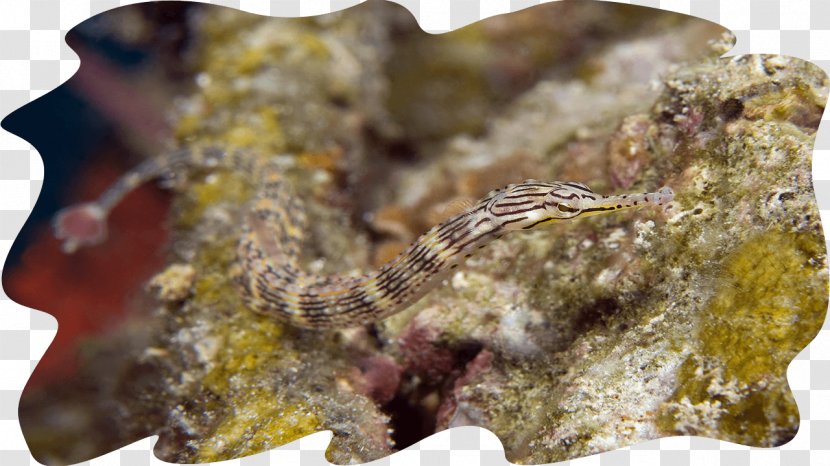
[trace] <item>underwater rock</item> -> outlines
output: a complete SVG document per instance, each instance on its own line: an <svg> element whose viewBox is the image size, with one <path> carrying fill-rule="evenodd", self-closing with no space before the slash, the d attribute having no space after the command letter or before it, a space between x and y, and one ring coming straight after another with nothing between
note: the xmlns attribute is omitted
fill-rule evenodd
<svg viewBox="0 0 830 466"><path fill-rule="evenodd" d="M307 331L248 311L232 280L242 210L253 194L244 170L221 166L195 169L176 180L168 265L152 282L163 294L137 322L89 344L85 379L50 398L45 391L25 396L20 418L35 457L50 462L78 461L157 432L156 454L170 462L212 462L261 452L323 429L335 432L327 456L334 463L368 462L449 426L478 425L496 432L511 462L546 463L592 454L668 435L697 434L758 446L780 445L794 435L799 417L784 376L787 364L819 330L827 307L826 250L810 178L812 142L827 99L828 78L816 67L792 58L759 56L716 58L730 47L719 28L703 21L621 5L562 2L487 21L444 37L431 37L403 23L401 7L371 2L344 12L316 18L274 20L227 9L205 8L193 16L197 89L176 101L175 134L180 145L215 145L241 150L278 165L304 202L310 225L302 263L312 273L353 273L370 268L373 255L391 256L385 249L422 232L435 218L436 208L525 177L578 181L611 195L619 187L648 192L667 184L677 193L671 209L616 214L508 236L471 257L466 266L407 310L362 330ZM585 39L601 29L598 39L582 48L555 47L550 56L541 56L555 27L537 18L555 17L561 7L578 17L554 43ZM415 49L415 65L435 43L450 50L438 60L445 74L394 65ZM454 89L459 82L472 84L455 104L423 109L427 89ZM119 426L101 437L94 412L117 405ZM50 424L48 410L84 420L77 435L68 422ZM533 38L527 58L511 57L521 41ZM627 19L629 30L600 27ZM95 395L84 390L105 377Z"/></svg>
<svg viewBox="0 0 830 466"><path fill-rule="evenodd" d="M417 319L442 330L435 340L446 348L472 340L495 355L491 368L464 386L453 388L453 403L475 414L475 422L495 432L504 444L510 461L538 463L566 460L668 435L702 435L755 446L777 446L789 440L798 428L798 411L786 382L786 366L817 333L827 309L827 269L825 245L811 183L811 152L818 119L827 100L827 76L812 64L784 57L744 56L676 67L664 77L648 111L617 119L617 129L605 140L611 151L579 154L612 171L600 176L586 171L569 179L603 187L629 183L647 190L666 183L677 192L672 208L663 216L642 212L560 226L521 238L514 234L485 250L452 280L453 286L436 290L416 305ZM549 167L570 162L568 147L547 153ZM635 148L636 162L614 162L626 146ZM456 166L481 155L476 152L453 153ZM385 323L390 334L397 333L396 316ZM597 134L596 123L586 118L586 132ZM520 325L508 324L518 311ZM496 128L483 142L499 134ZM518 348L506 342L525 342Z"/></svg>

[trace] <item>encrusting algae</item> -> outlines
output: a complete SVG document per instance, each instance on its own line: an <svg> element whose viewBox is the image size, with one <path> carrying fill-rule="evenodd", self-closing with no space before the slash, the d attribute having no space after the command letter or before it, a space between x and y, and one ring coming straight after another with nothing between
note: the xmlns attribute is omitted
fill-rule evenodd
<svg viewBox="0 0 830 466"><path fill-rule="evenodd" d="M205 8L194 15L196 91L177 102L175 139L183 146L217 146L247 154L260 166L276 167L304 202L309 224L300 265L312 274L356 275L429 228L440 209L523 178L574 180L605 192L653 192L665 184L676 192L670 210L630 211L507 236L482 250L409 309L368 327L307 331L249 311L234 282L242 212L255 191L244 171L220 164L182 172L176 180L168 267L151 284L160 297L144 325L127 326L89 353L85 378L141 373L142 385L123 389L132 376L102 384L97 396L68 388L60 400L87 408L89 439L80 439L67 427L43 422L66 405L22 402L21 422L35 457L48 462L80 461L146 435L159 434L156 455L173 462L210 462L258 453L322 429L335 433L326 457L336 463L369 462L450 426L476 425L495 431L512 463L548 463L604 451L668 435L703 435L756 446L776 446L790 439L798 428L798 413L786 382L786 366L819 330L828 304L826 250L810 178L812 142L827 98L828 78L811 64L785 57L753 56L717 58L730 47L722 29L702 21L623 5L559 2L488 20L436 37L425 35L401 7L373 2L319 18L276 20L225 9ZM115 432L96 443L94 411L115 402L121 407ZM422 67L432 46L445 51L435 68ZM626 25L622 33L606 29L589 41L593 30L612 21ZM443 105L426 105L419 98L437 88ZM96 366L110 344L121 350ZM89 443L72 450L54 439ZM397 66L406 51L416 51L406 67ZM578 49L545 45L583 42Z"/></svg>
<svg viewBox="0 0 830 466"><path fill-rule="evenodd" d="M727 257L717 278L720 285L699 316L696 338L699 346L680 369L680 378L684 380L660 413L660 425L668 432L712 437L725 436L736 443L773 446L771 439L794 435L798 420L798 410L790 398L784 371L799 351L809 343L815 333L815 324L824 318L827 299L821 295L825 285L810 280L823 269L814 259L824 253L816 242L798 235L773 232L759 235L745 243ZM679 416L675 412L689 407L704 413Z"/></svg>

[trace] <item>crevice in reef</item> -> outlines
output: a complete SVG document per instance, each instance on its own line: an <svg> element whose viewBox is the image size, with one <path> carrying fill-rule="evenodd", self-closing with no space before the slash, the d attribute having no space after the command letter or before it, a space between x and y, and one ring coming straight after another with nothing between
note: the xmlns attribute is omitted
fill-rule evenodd
<svg viewBox="0 0 830 466"><path fill-rule="evenodd" d="M413 398L399 391L396 395L383 409L390 415L391 436L397 448L401 449L406 448L416 443L434 433L437 407L433 409L423 405L423 399Z"/></svg>
<svg viewBox="0 0 830 466"><path fill-rule="evenodd" d="M393 430L391 436L397 448L406 448L435 433L437 429L439 412L447 397L453 396L453 391L456 380L464 375L468 364L475 359L484 348L481 342L473 340L458 342L452 349L452 370L442 377L429 379L421 377L410 372L404 375L404 380L394 398L384 407L384 411L391 417L390 425Z"/></svg>

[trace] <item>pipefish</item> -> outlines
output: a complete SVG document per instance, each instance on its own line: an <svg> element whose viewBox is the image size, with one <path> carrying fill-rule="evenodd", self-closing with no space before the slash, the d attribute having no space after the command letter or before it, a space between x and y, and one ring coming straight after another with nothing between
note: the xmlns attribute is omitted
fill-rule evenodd
<svg viewBox="0 0 830 466"><path fill-rule="evenodd" d="M213 166L225 162L242 169L256 181L256 194L244 216L237 252L238 272L234 277L244 301L250 309L295 326L311 328L338 328L356 326L380 320L404 310L430 290L476 250L512 231L523 231L554 223L629 209L663 205L673 200L673 191L667 187L651 192L607 196L598 194L582 183L563 181L547 182L528 180L491 191L467 210L431 228L395 258L373 271L356 277L320 276L304 272L299 266L299 256L308 221L302 203L274 166L264 165L238 151L225 153L216 149L176 151L165 157L150 159L122 176L96 200L67 207L56 214L52 224L56 237L63 240L63 251L70 253L81 247L100 243L106 239L106 220L111 209L129 192L146 181L163 175L179 164Z"/></svg>

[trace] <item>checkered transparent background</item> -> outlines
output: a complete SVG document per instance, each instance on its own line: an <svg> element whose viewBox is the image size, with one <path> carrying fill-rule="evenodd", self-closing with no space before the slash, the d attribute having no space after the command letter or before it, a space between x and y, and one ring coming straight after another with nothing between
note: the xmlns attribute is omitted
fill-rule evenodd
<svg viewBox="0 0 830 466"><path fill-rule="evenodd" d="M788 376L802 415L799 433L793 441L779 449L753 449L729 443L694 437L667 438L561 464L614 466L635 465L774 466L830 465L830 326L826 323L819 336L789 367ZM79 61L62 39L67 30L94 14L137 0L0 0L0 118L64 82L78 69ZM830 0L637 0L625 2L695 15L724 25L735 33L739 41L731 53L778 53L809 59L830 74ZM0 465L18 466L36 463L29 454L17 421L17 404L26 379L50 343L58 326L52 316L14 304L0 289L0 395ZM28 143L0 129L0 258L5 258L13 240L32 207L43 182L43 166L40 157ZM506 464L501 443L490 431L467 426L439 433L408 449L371 464L382 465L425 465L434 466L479 464L489 466ZM444 32L489 16L514 11L540 2L529 0L400 0L418 19L422 27L429 32ZM291 464L308 466L327 465L323 455L331 434L323 432L256 456L224 462L229 465L256 466ZM320 14L352 6L357 0L215 0L210 3L237 7L253 13L291 16ZM813 165L816 192L826 228L830 216L830 115L825 114L815 145ZM155 439L149 438L88 462L92 465L117 465L130 466L164 464L150 453Z"/></svg>

